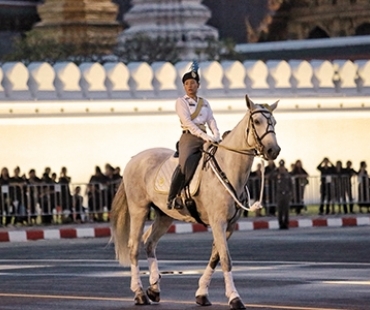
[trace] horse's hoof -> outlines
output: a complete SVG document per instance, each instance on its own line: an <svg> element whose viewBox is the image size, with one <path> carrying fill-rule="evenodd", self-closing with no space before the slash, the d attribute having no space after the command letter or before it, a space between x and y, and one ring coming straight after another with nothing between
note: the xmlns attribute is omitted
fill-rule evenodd
<svg viewBox="0 0 370 310"><path fill-rule="evenodd" d="M149 299L146 294L145 294L142 292L138 294L135 297L134 302L135 300L135 305L140 306L149 305L151 304Z"/></svg>
<svg viewBox="0 0 370 310"><path fill-rule="evenodd" d="M210 306L212 305L210 301L209 300L207 295L198 295L200 296L196 296L196 303L201 306Z"/></svg>
<svg viewBox="0 0 370 310"><path fill-rule="evenodd" d="M156 302L158 303L160 300L160 292L156 291L155 291L150 287L149 286L146 292L147 295L151 301Z"/></svg>
<svg viewBox="0 0 370 310"><path fill-rule="evenodd" d="M234 299L230 301L229 306L230 304L230 309L233 310L239 310L246 309L245 305L243 303L239 297L238 297L234 298Z"/></svg>

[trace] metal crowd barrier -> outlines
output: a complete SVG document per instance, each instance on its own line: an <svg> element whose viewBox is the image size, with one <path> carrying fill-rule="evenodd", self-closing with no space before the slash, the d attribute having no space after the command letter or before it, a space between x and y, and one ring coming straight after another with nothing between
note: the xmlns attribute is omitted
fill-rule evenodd
<svg viewBox="0 0 370 310"><path fill-rule="evenodd" d="M344 176L333 175L322 178L318 176L312 177L302 177L292 176L292 197L290 205L298 214L309 205L322 205L329 206L331 213L336 212L355 212L354 207L358 205L360 212L367 211L362 208L370 208L370 184L368 178L359 178L355 176L351 178ZM266 213L275 214L277 202L276 180L266 177L265 182L263 200L263 205L266 209ZM248 183L248 187L250 192L251 200L259 199L261 179L257 177L251 177Z"/></svg>
<svg viewBox="0 0 370 310"><path fill-rule="evenodd" d="M108 221L112 201L120 183L119 179L117 182L80 184L47 184L41 183L31 184L27 183L3 184L0 188L0 225L17 224L46 224L83 221ZM359 208L354 211L361 211L364 207L366 213L370 207L370 186L368 178L351 177L351 179L343 177L331 176L324 179L317 177L302 178L298 177L292 177L292 195L291 206L298 214L309 205L318 205L322 204L329 207L331 211L339 212L347 210L351 212L355 206ZM267 214L272 214L276 211L277 193L274 179L265 178L263 202ZM248 183L251 201L259 199L261 179L252 176Z"/></svg>
<svg viewBox="0 0 370 310"><path fill-rule="evenodd" d="M5 184L1 185L0 190L0 225L16 224L20 223L25 224L44 224L61 223L81 221L107 221L113 198L121 182L115 181L103 184L99 183L79 184L53 184L45 183L27 184L29 183Z"/></svg>

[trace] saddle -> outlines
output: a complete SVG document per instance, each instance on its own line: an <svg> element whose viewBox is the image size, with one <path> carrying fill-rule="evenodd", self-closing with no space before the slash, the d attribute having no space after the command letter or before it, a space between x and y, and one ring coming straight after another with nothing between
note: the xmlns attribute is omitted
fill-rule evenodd
<svg viewBox="0 0 370 310"><path fill-rule="evenodd" d="M169 194L172 178L173 173L179 163L178 157L172 156L163 162L158 171L155 178L154 184L154 188L156 192L167 195ZM198 192L201 178L201 173L203 162L203 160L201 159L196 170L192 179L189 185L189 191L191 196L195 196Z"/></svg>

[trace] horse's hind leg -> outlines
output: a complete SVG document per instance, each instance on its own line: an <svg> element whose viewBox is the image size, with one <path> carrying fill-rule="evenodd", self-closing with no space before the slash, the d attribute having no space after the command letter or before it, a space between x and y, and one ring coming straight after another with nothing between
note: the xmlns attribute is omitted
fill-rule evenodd
<svg viewBox="0 0 370 310"><path fill-rule="evenodd" d="M174 220L163 213L163 212L156 208L156 215L155 219L153 223L146 233L144 234L143 239L148 259L149 269L150 276L149 281L150 286L148 288L146 292L151 301L160 302L160 278L161 278L158 267L158 264L155 251L159 240L168 230L173 221Z"/></svg>
<svg viewBox="0 0 370 310"><path fill-rule="evenodd" d="M203 274L199 280L198 284L199 286L196 292L196 303L201 306L210 306L211 304L208 297L208 291L211 280L215 270L220 260L220 257L217 249L214 243L213 244L212 251L210 259L208 264ZM231 225L233 226L229 226L226 232L226 239L228 240L231 236L235 229L235 225Z"/></svg>
<svg viewBox="0 0 370 310"><path fill-rule="evenodd" d="M130 214L131 218L130 225L130 229L129 246L130 250L131 272L131 284L130 288L135 294L135 305L149 305L150 302L145 292L144 292L140 276L139 263L139 250L141 239L143 232L146 219L149 211L149 207L145 207L130 204Z"/></svg>

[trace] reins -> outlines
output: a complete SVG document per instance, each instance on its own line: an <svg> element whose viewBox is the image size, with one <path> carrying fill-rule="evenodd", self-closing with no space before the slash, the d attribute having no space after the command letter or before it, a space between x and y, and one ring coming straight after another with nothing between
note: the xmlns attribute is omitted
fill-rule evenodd
<svg viewBox="0 0 370 310"><path fill-rule="evenodd" d="M254 202L254 203L251 207L250 202L250 195L249 190L247 185L245 185L246 193L247 193L248 207L242 204L237 197L236 191L232 185L229 181L226 175L222 170L219 165L214 155L215 155L218 146L217 144L211 148L209 152L203 151L209 157L205 159L204 166L209 162L210 167L215 174L217 178L232 198L238 207L246 211L250 211L254 212L262 208L262 204L264 185L264 163L262 158L261 161L262 169L261 178L261 184L260 195L259 200Z"/></svg>
<svg viewBox="0 0 370 310"><path fill-rule="evenodd" d="M211 145L218 148L222 148L228 151L229 151L243 155L252 156L257 156L259 155L256 149L252 149L240 150L229 147L218 143L212 142L210 142Z"/></svg>
<svg viewBox="0 0 370 310"><path fill-rule="evenodd" d="M222 148L229 151L243 155L251 156L255 157L261 155L261 151L263 148L262 139L270 133L276 134L274 130L269 130L270 127L273 127L272 116L272 111L255 111L250 113L248 124L246 141L248 141L248 137L251 125L253 134L256 142L257 142L257 147L253 149L240 150L233 148L220 144L213 142L209 143L213 146L212 147L209 152L204 151L208 156L205 161L205 165L208 161L212 169L218 179L232 198L238 207L246 211L256 211L262 208L262 204L264 189L264 183L265 179L264 172L264 162L261 158L261 182L260 195L259 200L255 201L251 207L250 202L250 195L249 190L247 184L245 185L246 193L247 193L248 207L247 207L240 202L236 194L235 190L227 178L226 174L222 171L214 155L216 154L217 148ZM267 130L260 138L256 131L252 116L257 113L261 113L267 120ZM265 113L270 114L270 118L266 116Z"/></svg>

